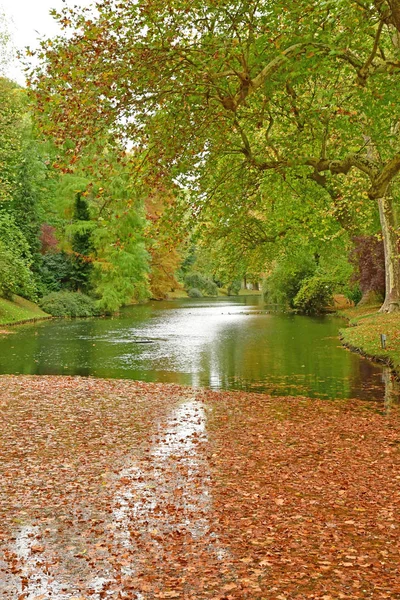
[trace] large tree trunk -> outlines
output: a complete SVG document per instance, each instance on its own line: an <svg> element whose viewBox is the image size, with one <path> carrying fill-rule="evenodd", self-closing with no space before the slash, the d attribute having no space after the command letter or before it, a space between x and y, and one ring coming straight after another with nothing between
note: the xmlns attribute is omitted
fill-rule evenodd
<svg viewBox="0 0 400 600"><path fill-rule="evenodd" d="M383 237L385 261L385 279L386 285L385 300L379 312L395 312L400 311L400 260L398 244L398 235L392 197L389 195L378 199L380 219Z"/></svg>

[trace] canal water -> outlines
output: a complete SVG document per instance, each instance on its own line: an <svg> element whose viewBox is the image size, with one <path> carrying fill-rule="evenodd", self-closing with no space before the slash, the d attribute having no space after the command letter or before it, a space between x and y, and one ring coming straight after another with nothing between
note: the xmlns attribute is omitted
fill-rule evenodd
<svg viewBox="0 0 400 600"><path fill-rule="evenodd" d="M388 385L388 370L342 348L338 336L339 328L347 326L344 321L332 315L317 317L269 313L261 298L256 296L210 299L189 299L150 303L123 309L118 316L109 318L44 321L12 328L10 335L0 335L0 374L58 374L133 379L151 382L168 382L194 386L264 392L276 395L300 395L325 398L355 398L384 400Z"/></svg>

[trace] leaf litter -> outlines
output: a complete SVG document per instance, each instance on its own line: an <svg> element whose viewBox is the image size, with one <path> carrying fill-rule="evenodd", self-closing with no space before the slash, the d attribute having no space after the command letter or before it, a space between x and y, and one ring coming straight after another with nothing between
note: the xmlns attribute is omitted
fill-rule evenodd
<svg viewBox="0 0 400 600"><path fill-rule="evenodd" d="M262 394L201 390L178 386L90 378L1 376L0 413L0 598L7 600L197 599L229 600L234 599L400 599L400 537L399 533L400 483L400 414L396 406L386 415L370 403L355 400L331 402L289 397L276 399Z"/></svg>

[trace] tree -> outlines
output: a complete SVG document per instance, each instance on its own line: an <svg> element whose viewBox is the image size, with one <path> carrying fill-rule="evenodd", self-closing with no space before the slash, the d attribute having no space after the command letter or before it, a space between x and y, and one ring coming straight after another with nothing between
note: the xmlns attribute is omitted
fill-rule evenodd
<svg viewBox="0 0 400 600"><path fill-rule="evenodd" d="M8 25L8 21L2 9L0 7L0 77L4 77L8 66L13 58L13 48L12 48Z"/></svg>
<svg viewBox="0 0 400 600"><path fill-rule="evenodd" d="M12 216L4 211L0 211L0 295L11 300L13 294L18 294L31 299L35 298L36 289L32 271L30 270L32 259L28 243L20 230L17 226Z"/></svg>
<svg viewBox="0 0 400 600"><path fill-rule="evenodd" d="M7 79L0 77L0 204L3 206L10 202L16 187L17 173L18 173L22 149L22 129L21 125L23 117L23 90Z"/></svg>
<svg viewBox="0 0 400 600"><path fill-rule="evenodd" d="M72 265L71 281L75 290L87 293L90 286L90 278L93 268L91 255L93 250L93 245L91 240L93 227L91 221L88 202L81 192L78 192L75 199L73 217L73 224L74 232L72 236L72 244L71 244L73 260Z"/></svg>
<svg viewBox="0 0 400 600"><path fill-rule="evenodd" d="M121 305L148 297L148 257L145 246L144 233L145 224L144 207L144 189L140 177L136 177L137 157L113 149L104 138L102 148L98 152L91 146L71 173L60 172L54 194L58 214L54 218L60 241L60 249L72 257L72 269L64 286L70 289L86 289L98 299L99 308L108 312L116 311Z"/></svg>
<svg viewBox="0 0 400 600"><path fill-rule="evenodd" d="M174 205L175 201L173 193L167 193L166 189L159 186L159 189L153 190L145 200L146 217L147 221L146 232L146 242L150 258L150 265L149 282L152 298L161 299L167 298L169 292L179 289L181 285L177 279L177 272L182 261L182 242L176 234L176 230L172 232L168 225L168 219L166 215Z"/></svg>
<svg viewBox="0 0 400 600"><path fill-rule="evenodd" d="M386 296L382 311L400 310L400 262L397 250L396 210L393 198L400 166L397 130L400 119L396 112L398 92L397 2L326 1L272 2L247 1L216 3L212 1L148 0L127 4L105 0L99 1L95 19L85 10L66 9L56 16L73 35L43 44L41 68L31 77L43 127L62 143L69 139L75 140L72 156L77 156L83 147L97 132L112 129L120 139L130 138L141 144L155 170L186 182L198 195L192 207L196 215L213 193L203 178L223 156L235 158L268 186L285 177L298 178L327 192L331 180L351 182L362 178L366 202L374 200L379 207L386 265ZM236 173L226 160L222 179L237 185ZM351 190L345 201L352 204Z"/></svg>
<svg viewBox="0 0 400 600"><path fill-rule="evenodd" d="M373 236L358 236L353 239L354 244L354 248L351 254L351 260L356 270L354 278L359 284L362 294L360 304L371 304L378 303L384 295L385 289L385 265L384 250L382 241Z"/></svg>

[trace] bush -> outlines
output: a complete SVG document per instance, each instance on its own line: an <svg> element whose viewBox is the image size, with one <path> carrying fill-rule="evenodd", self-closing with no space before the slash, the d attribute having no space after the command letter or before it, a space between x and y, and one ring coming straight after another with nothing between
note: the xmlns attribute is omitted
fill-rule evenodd
<svg viewBox="0 0 400 600"><path fill-rule="evenodd" d="M95 316L99 314L94 301L90 297L78 292L52 292L40 300L40 307L46 312L57 317L88 317Z"/></svg>
<svg viewBox="0 0 400 600"><path fill-rule="evenodd" d="M50 252L42 256L40 268L40 275L42 286L44 289L44 294L52 292L57 292L63 289L70 289L71 285L70 281L73 269L73 261L70 255L69 255L64 252Z"/></svg>
<svg viewBox="0 0 400 600"><path fill-rule="evenodd" d="M206 279L205 277L198 273L193 273L185 275L184 280L185 285L187 289L193 288L202 289L205 283Z"/></svg>
<svg viewBox="0 0 400 600"><path fill-rule="evenodd" d="M203 295L199 289L195 288L190 288L187 293L188 293L188 296L192 298L199 298L203 297Z"/></svg>
<svg viewBox="0 0 400 600"><path fill-rule="evenodd" d="M201 296L205 295L210 296L218 296L218 286L210 279L198 273L192 273L186 275L184 279L185 287L189 294L190 290L194 289L201 292Z"/></svg>
<svg viewBox="0 0 400 600"><path fill-rule="evenodd" d="M360 302L363 296L362 290L358 284L355 285L350 287L345 288L344 291L345 296L350 300L356 305Z"/></svg>
<svg viewBox="0 0 400 600"><path fill-rule="evenodd" d="M335 282L328 278L316 274L315 276L308 278L303 281L300 289L293 301L293 305L301 311L307 314L317 314L322 312L333 300L333 293Z"/></svg>
<svg viewBox="0 0 400 600"><path fill-rule="evenodd" d="M217 284L212 281L208 279L205 284L203 288L204 293L208 296L218 296L218 288Z"/></svg>
<svg viewBox="0 0 400 600"><path fill-rule="evenodd" d="M273 272L263 281L263 293L265 301L270 303L294 307L294 300L302 287L304 281L314 275L316 268L316 264L314 258L305 254L298 257L290 257L277 264Z"/></svg>
<svg viewBox="0 0 400 600"><path fill-rule="evenodd" d="M229 284L227 291L228 292L228 296L235 296L239 294L241 287L241 280L236 280Z"/></svg>

